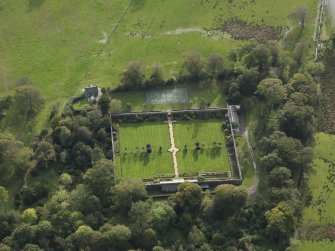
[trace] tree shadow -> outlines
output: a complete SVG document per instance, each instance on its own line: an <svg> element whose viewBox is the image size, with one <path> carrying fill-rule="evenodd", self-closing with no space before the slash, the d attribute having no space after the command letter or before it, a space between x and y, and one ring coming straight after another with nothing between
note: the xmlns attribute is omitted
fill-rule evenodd
<svg viewBox="0 0 335 251"><path fill-rule="evenodd" d="M213 159L218 158L221 154L221 148L212 148L210 151L210 158Z"/></svg>
<svg viewBox="0 0 335 251"><path fill-rule="evenodd" d="M197 161L199 156L199 150L193 150L193 155L194 161Z"/></svg>
<svg viewBox="0 0 335 251"><path fill-rule="evenodd" d="M141 161L142 161L145 166L147 166L149 162L150 158L149 160L149 154L146 152L142 152L139 157Z"/></svg>
<svg viewBox="0 0 335 251"><path fill-rule="evenodd" d="M28 0L28 12L30 12L41 7L44 4L45 0Z"/></svg>

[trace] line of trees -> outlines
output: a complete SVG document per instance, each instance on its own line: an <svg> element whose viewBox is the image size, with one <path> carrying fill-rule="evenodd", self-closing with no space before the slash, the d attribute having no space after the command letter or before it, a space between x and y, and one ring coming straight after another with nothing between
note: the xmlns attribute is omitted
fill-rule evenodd
<svg viewBox="0 0 335 251"><path fill-rule="evenodd" d="M177 81L197 81L207 79L215 79L222 75L224 71L224 61L222 57L216 54L211 55L206 61L200 52L192 51L187 51L183 56L179 75L178 79L172 78L165 80L164 75L164 68L162 64L158 63L154 63L151 68L151 72L149 78L146 78L146 65L140 61L135 60L128 63L120 75L121 89L138 89L150 87L164 86L166 84L171 84Z"/></svg>

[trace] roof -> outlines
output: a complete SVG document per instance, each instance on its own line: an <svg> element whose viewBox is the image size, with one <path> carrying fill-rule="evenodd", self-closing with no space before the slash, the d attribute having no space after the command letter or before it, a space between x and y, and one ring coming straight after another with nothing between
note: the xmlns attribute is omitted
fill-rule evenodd
<svg viewBox="0 0 335 251"><path fill-rule="evenodd" d="M90 84L89 86L84 89L85 95L90 98L93 97L97 97L99 93L98 87L94 86Z"/></svg>

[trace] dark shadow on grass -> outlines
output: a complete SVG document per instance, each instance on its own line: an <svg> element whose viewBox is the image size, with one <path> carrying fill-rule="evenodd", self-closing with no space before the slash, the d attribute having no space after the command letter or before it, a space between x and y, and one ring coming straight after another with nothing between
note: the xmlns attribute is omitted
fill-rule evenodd
<svg viewBox="0 0 335 251"><path fill-rule="evenodd" d="M212 148L210 151L210 158L213 159L220 157L221 153L221 148L219 149Z"/></svg>
<svg viewBox="0 0 335 251"><path fill-rule="evenodd" d="M140 160L144 162L143 163L146 167L148 165L149 161L149 154L145 152L142 152L139 157L140 157Z"/></svg>
<svg viewBox="0 0 335 251"><path fill-rule="evenodd" d="M197 161L199 156L197 155L199 155L199 151L195 150L193 150L193 155L194 161Z"/></svg>
<svg viewBox="0 0 335 251"><path fill-rule="evenodd" d="M45 0L28 0L28 12L30 12L41 7L44 4Z"/></svg>

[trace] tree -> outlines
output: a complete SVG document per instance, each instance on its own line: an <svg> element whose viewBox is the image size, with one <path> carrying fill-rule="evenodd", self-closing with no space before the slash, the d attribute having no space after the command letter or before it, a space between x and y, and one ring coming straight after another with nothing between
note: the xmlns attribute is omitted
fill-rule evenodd
<svg viewBox="0 0 335 251"><path fill-rule="evenodd" d="M131 232L129 228L123 225L115 225L117 226L112 226L109 230L103 233L103 241L108 250L111 246L113 250L128 250L127 247L129 245L128 243L131 237Z"/></svg>
<svg viewBox="0 0 335 251"><path fill-rule="evenodd" d="M172 199L175 204L175 206L176 210L181 212L185 211L196 214L200 208L202 201L202 191L201 187L197 184L186 182L181 184L180 184L177 191L173 197L172 198Z"/></svg>
<svg viewBox="0 0 335 251"><path fill-rule="evenodd" d="M202 71L203 67L204 67L205 63L200 53L199 52L191 51L187 51L183 56L183 61L182 65L187 71L190 75L190 77L194 79L194 80L198 80Z"/></svg>
<svg viewBox="0 0 335 251"><path fill-rule="evenodd" d="M278 205L265 213L265 216L267 220L268 224L266 228L266 232L269 237L274 240L279 241L287 240L288 238L294 231L296 219L294 215L294 209L290 206L288 202L280 202Z"/></svg>
<svg viewBox="0 0 335 251"><path fill-rule="evenodd" d="M114 185L114 170L113 163L111 160L103 159L102 159L100 160L94 164L93 168L88 169L85 174L84 177L84 183L92 190L93 194L97 196L104 204L108 201L110 194L111 187Z"/></svg>
<svg viewBox="0 0 335 251"><path fill-rule="evenodd" d="M303 61L303 59L307 56L309 47L309 44L303 40L295 45L295 48L293 52L293 57L295 60L297 64L297 66L300 66Z"/></svg>
<svg viewBox="0 0 335 251"><path fill-rule="evenodd" d="M110 103L110 112L113 113L120 113L122 110L122 101L117 99L112 99Z"/></svg>
<svg viewBox="0 0 335 251"><path fill-rule="evenodd" d="M257 84L259 83L260 79L260 75L257 69L256 68L246 69L243 68L236 80L237 82L238 88L240 92L241 93L246 96L250 96L253 95L257 88ZM230 89L230 93L235 91L233 87L231 91ZM236 93L239 94L239 92L235 92Z"/></svg>
<svg viewBox="0 0 335 251"><path fill-rule="evenodd" d="M283 187L289 187L293 186L293 182L291 178L291 170L285 167L276 167L270 172L269 177L269 182L270 186L278 187L282 188Z"/></svg>
<svg viewBox="0 0 335 251"><path fill-rule="evenodd" d="M144 185L141 181L131 180L127 180L129 181L122 181L117 184L112 190L113 196L113 201L115 208L119 210L121 212L127 213L130 208L132 203L139 201L144 199L147 194L147 192Z"/></svg>
<svg viewBox="0 0 335 251"><path fill-rule="evenodd" d="M164 84L164 80L163 73L164 70L162 64L158 63L154 63L152 67L152 72L150 77L150 81L151 85L158 86Z"/></svg>
<svg viewBox="0 0 335 251"><path fill-rule="evenodd" d="M214 191L213 206L214 213L216 218L226 219L231 216L239 212L241 208L245 205L247 197L247 193L245 188L244 187L236 186L228 184L223 184L225 185L220 185L216 187Z"/></svg>
<svg viewBox="0 0 335 251"><path fill-rule="evenodd" d="M166 203L161 202L158 202L154 203L152 208L150 212L151 218L151 223L153 228L157 231L162 234L165 234L169 227L171 223L175 220L176 216L174 211L172 207Z"/></svg>
<svg viewBox="0 0 335 251"><path fill-rule="evenodd" d="M33 239L35 234L34 231L33 227L26 224L22 224L18 226L17 226L11 235L12 241L12 242L16 248L18 250L23 247L26 243L29 243Z"/></svg>
<svg viewBox="0 0 335 251"><path fill-rule="evenodd" d="M195 226L194 225L189 233L188 238L187 238L190 244L194 247L198 248L202 246L207 241L205 236L204 233L197 227Z"/></svg>
<svg viewBox="0 0 335 251"><path fill-rule="evenodd" d="M42 141L40 142L39 142L37 147L35 151L35 157L43 166L47 167L49 162L54 161L55 161L56 157L55 151L53 146L50 142L46 141Z"/></svg>
<svg viewBox="0 0 335 251"><path fill-rule="evenodd" d="M157 243L157 238L155 230L154 230L150 228L144 231L142 241L143 245L146 249L147 250L152 250L152 249Z"/></svg>
<svg viewBox="0 0 335 251"><path fill-rule="evenodd" d="M39 89L38 88L31 85L25 85L18 87L16 90L15 99L17 108L20 114L27 116L27 119L33 118L35 116L41 111L43 107L45 102L43 98Z"/></svg>
<svg viewBox="0 0 335 251"><path fill-rule="evenodd" d="M121 82L125 88L129 88L130 89L132 88L137 89L142 87L145 79L145 66L142 62L138 61L132 61L127 64L120 77Z"/></svg>
<svg viewBox="0 0 335 251"><path fill-rule="evenodd" d="M75 145L74 146L72 150L72 162L74 165L82 170L86 170L86 169L91 167L92 165L92 148L89 146L81 142L80 142Z"/></svg>
<svg viewBox="0 0 335 251"><path fill-rule="evenodd" d="M262 74L266 74L268 71L270 66L271 60L271 54L269 49L266 45L262 44L260 44L254 48L249 55L246 56L245 60L245 64L246 64L248 68L252 68L256 67L259 73Z"/></svg>
<svg viewBox="0 0 335 251"><path fill-rule="evenodd" d="M67 188L71 185L73 181L71 175L70 175L67 173L62 173L59 179L59 183Z"/></svg>
<svg viewBox="0 0 335 251"><path fill-rule="evenodd" d="M321 62L311 62L307 64L306 68L307 72L313 76L315 78L319 79L325 71L325 65Z"/></svg>
<svg viewBox="0 0 335 251"><path fill-rule="evenodd" d="M6 202L8 200L9 196L8 191L2 186L0 186L0 204Z"/></svg>
<svg viewBox="0 0 335 251"><path fill-rule="evenodd" d="M58 134L58 137L60 142L63 147L67 147L71 145L73 142L72 138L73 138L71 131L65 126L60 126L62 127L57 127L56 130Z"/></svg>
<svg viewBox="0 0 335 251"><path fill-rule="evenodd" d="M272 108L273 106L274 105L279 105L286 100L287 96L287 92L286 88L283 84L283 83L280 79L268 78L263 80L262 80L258 86L257 85L257 90L255 94L260 96L266 100L268 100L267 101Z"/></svg>
<svg viewBox="0 0 335 251"><path fill-rule="evenodd" d="M70 247L71 248L73 248L77 250L81 250L86 248L89 244L91 240L93 233L93 231L91 227L84 225L82 226L81 226L72 234L67 238L68 243L69 241Z"/></svg>
<svg viewBox="0 0 335 251"><path fill-rule="evenodd" d="M291 96L292 100L294 101L300 105L301 104L305 104L309 105L314 106L319 102L320 96L320 91L317 85L309 74L304 74L298 73L293 76L293 78L289 81L288 86ZM307 99L307 100L300 94L291 95L295 93L295 92L302 93Z"/></svg>
<svg viewBox="0 0 335 251"><path fill-rule="evenodd" d="M22 214L22 219L24 223L25 221L25 223L30 225L34 224L37 220L38 216L37 218L36 210L33 208L29 208L25 210L24 210Z"/></svg>
<svg viewBox="0 0 335 251"><path fill-rule="evenodd" d="M308 11L306 7L304 6L298 6L294 8L288 17L294 21L300 22L301 28L301 32L304 29L306 20L307 20L308 16Z"/></svg>
<svg viewBox="0 0 335 251"><path fill-rule="evenodd" d="M92 133L88 128L84 126L79 126L81 127L78 127L74 134L74 141L77 142L83 142L83 143L92 147L93 147L94 143L94 139Z"/></svg>
<svg viewBox="0 0 335 251"><path fill-rule="evenodd" d="M275 167L282 165L283 162L281 158L279 157L277 152L272 152L260 158L260 162L262 167L266 170L270 171Z"/></svg>
<svg viewBox="0 0 335 251"><path fill-rule="evenodd" d="M214 54L209 57L207 62L206 67L207 74L213 78L216 78L223 70L224 62L221 56L217 55L218 54Z"/></svg>
<svg viewBox="0 0 335 251"><path fill-rule="evenodd" d="M24 146L24 144L16 139L15 136L9 133L0 133L0 172L1 174L0 181L7 181L11 178L16 174L20 172L24 173L30 164L30 159L32 155L32 150Z"/></svg>
<svg viewBox="0 0 335 251"><path fill-rule="evenodd" d="M106 115L109 111L110 98L108 94L103 94L99 99L98 101L98 105L102 114Z"/></svg>
<svg viewBox="0 0 335 251"><path fill-rule="evenodd" d="M291 97L289 101L284 105L279 114L279 118L280 128L289 136L295 137L303 141L303 142L307 142L311 139L314 132L314 110L312 106L306 105L299 100L304 99L306 103L308 99L304 94L300 93L294 93Z"/></svg>

